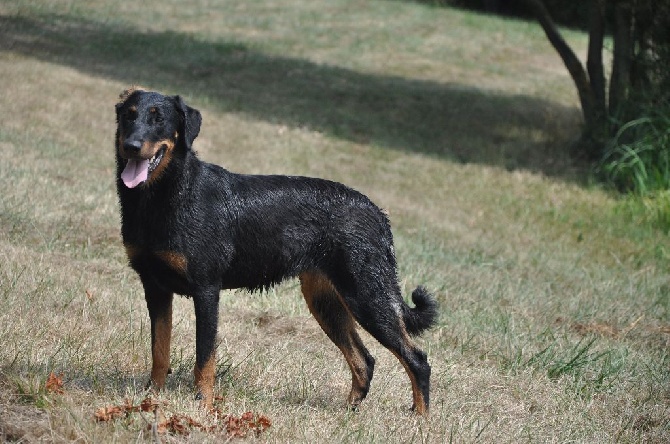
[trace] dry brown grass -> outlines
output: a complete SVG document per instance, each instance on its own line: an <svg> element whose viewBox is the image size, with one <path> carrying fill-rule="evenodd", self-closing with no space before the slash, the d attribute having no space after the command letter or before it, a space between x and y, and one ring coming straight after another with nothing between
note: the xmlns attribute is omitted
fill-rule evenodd
<svg viewBox="0 0 670 444"><path fill-rule="evenodd" d="M0 436L3 440L105 442L151 441L150 417L137 414L116 421L96 422L92 417L97 408L142 400L150 363L148 321L139 281L126 264L120 237L113 162L114 104L119 93L132 82L182 95L203 112L204 124L196 145L201 157L236 171L312 175L343 181L366 193L391 213L404 291L422 282L435 291L442 307L439 325L421 340L434 368L431 418L418 418L409 413L410 383L396 359L366 335L364 339L379 362L370 394L357 414L344 410L350 375L344 361L310 316L294 281L262 294L222 292L217 388L220 410L237 415L249 410L267 415L274 425L257 440L280 442L664 442L670 439L669 362L670 289L667 236L618 219L615 198L596 188L582 185L581 171L566 154L570 130L576 130L576 100L569 78L533 25L409 3L295 0L286 2L130 2L116 4L36 1L0 4L0 76L6 86L0 97ZM193 400L194 318L191 301L180 297L175 301L172 369L167 389L158 396L168 414L185 414L202 423L212 421ZM194 429L190 436L162 435L165 442L219 442L227 436ZM49 393L44 385L51 371L64 376L63 394ZM583 35L568 34L577 46L585 44Z"/></svg>

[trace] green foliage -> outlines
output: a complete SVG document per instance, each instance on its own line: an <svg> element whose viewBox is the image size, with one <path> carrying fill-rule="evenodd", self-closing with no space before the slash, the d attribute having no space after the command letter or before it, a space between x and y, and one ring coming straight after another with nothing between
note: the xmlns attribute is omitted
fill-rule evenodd
<svg viewBox="0 0 670 444"><path fill-rule="evenodd" d="M30 377L16 377L13 381L15 385L14 389L17 397L22 403L40 408L44 408L50 405L47 395L47 391L45 388L45 382L38 377L34 375Z"/></svg>
<svg viewBox="0 0 670 444"><path fill-rule="evenodd" d="M646 116L631 121L621 127L612 141L610 148L607 152L603 164L603 168L610 180L620 188L631 191L639 195L646 195L657 191L670 189L670 110L665 110L661 112L655 111Z"/></svg>
<svg viewBox="0 0 670 444"><path fill-rule="evenodd" d="M661 229L665 232L670 232L670 108L666 107L659 110L650 111L646 116L631 121L621 127L612 141L601 164L601 170L606 176L607 180L623 191L627 191L629 195L621 206L623 214Z"/></svg>

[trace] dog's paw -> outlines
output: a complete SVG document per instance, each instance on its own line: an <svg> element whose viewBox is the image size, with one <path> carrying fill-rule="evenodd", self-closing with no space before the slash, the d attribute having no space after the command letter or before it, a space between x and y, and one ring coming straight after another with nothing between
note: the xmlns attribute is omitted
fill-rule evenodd
<svg viewBox="0 0 670 444"><path fill-rule="evenodd" d="M359 402L349 403L347 403L347 407L346 408L348 412L352 412L356 413L359 412L360 408L360 400Z"/></svg>
<svg viewBox="0 0 670 444"><path fill-rule="evenodd" d="M417 408L417 406L414 402L413 404L409 411L413 414L420 416L427 416L428 414L428 407L424 405L422 405Z"/></svg>

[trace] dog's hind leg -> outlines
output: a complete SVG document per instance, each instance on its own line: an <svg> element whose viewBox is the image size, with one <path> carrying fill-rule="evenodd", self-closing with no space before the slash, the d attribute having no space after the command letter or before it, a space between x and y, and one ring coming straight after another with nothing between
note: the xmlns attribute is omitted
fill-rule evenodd
<svg viewBox="0 0 670 444"><path fill-rule="evenodd" d="M350 408L356 409L367 394L373 374L375 361L363 344L356 330L356 323L347 309L343 304L339 295L326 276L315 272L308 272L300 275L301 288L309 309L325 333L342 352L350 368L352 375L352 385L348 400Z"/></svg>
<svg viewBox="0 0 670 444"><path fill-rule="evenodd" d="M426 354L412 341L405 325L402 306L404 302L401 297L399 289L396 284L384 285L377 281L373 283L360 283L354 287L350 286L344 296L343 300L360 325L397 357L407 372L411 383L413 395L413 404L412 409L419 414L428 414L430 379L431 369L428 363Z"/></svg>
<svg viewBox="0 0 670 444"><path fill-rule="evenodd" d="M400 347L396 348L391 348L382 342L383 345L387 346L400 361L408 375L412 386L413 398L412 410L421 415L428 413L429 405L429 396L431 368L427 361L427 355L412 342L404 331L402 333L403 338Z"/></svg>
<svg viewBox="0 0 670 444"><path fill-rule="evenodd" d="M145 284L145 297L149 313L151 324L151 335L152 363L151 378L146 388L152 385L159 390L164 387L167 374L169 373L170 347L172 327L172 309L173 293L162 291L151 285Z"/></svg>
<svg viewBox="0 0 670 444"><path fill-rule="evenodd" d="M198 392L195 398L201 400L201 406L207 409L212 408L216 357L215 346L218 323L219 287L199 292L193 296L196 320L196 361L194 371L195 384Z"/></svg>

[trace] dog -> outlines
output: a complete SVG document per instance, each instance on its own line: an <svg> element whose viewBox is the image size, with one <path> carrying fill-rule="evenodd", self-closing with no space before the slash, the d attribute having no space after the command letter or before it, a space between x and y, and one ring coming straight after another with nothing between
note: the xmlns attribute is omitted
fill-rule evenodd
<svg viewBox="0 0 670 444"><path fill-rule="evenodd" d="M428 413L431 369L426 355L411 339L434 325L438 314L436 299L421 285L412 292L413 309L404 302L399 287L392 235L387 215L362 194L341 184L323 179L276 175L248 175L232 173L219 166L199 160L192 148L202 123L201 112L187 105L180 96L168 96L134 87L123 92L116 106L116 180L120 206L122 239L130 266L137 272L143 286L151 324L152 369L148 386L163 389L169 369L173 293L193 298L196 320L196 357L194 376L198 399L204 408L212 408L215 373L215 340L217 332L219 294L222 289L264 290L288 278L298 277L307 306L325 333L342 352L353 377L347 404L355 410L368 393L375 363L357 332L357 323L397 357L411 380L414 412Z"/></svg>

